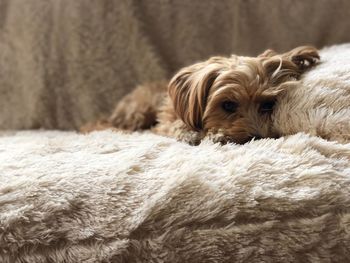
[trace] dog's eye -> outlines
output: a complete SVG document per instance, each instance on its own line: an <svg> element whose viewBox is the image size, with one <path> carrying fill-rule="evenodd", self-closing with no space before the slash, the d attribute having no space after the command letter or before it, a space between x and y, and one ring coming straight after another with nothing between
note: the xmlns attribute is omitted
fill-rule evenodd
<svg viewBox="0 0 350 263"><path fill-rule="evenodd" d="M259 110L262 113L272 113L273 109L275 105L275 101L268 101L261 103Z"/></svg>
<svg viewBox="0 0 350 263"><path fill-rule="evenodd" d="M227 112L231 113L235 112L238 106L239 105L235 102L231 101L224 101L222 104L222 108Z"/></svg>

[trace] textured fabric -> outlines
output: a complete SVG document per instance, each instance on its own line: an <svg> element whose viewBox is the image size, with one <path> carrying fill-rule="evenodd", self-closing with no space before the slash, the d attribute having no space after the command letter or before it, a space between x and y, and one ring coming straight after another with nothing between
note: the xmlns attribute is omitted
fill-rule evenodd
<svg viewBox="0 0 350 263"><path fill-rule="evenodd" d="M135 134L127 135L108 131L92 133L86 136L67 132L29 132L5 133L0 138L0 263L65 262L202 262L349 262L350 255L350 144L344 145L301 134L276 140L270 139L255 141L242 146L228 144L224 146L205 142L195 148L171 139L150 134Z"/></svg>
<svg viewBox="0 0 350 263"><path fill-rule="evenodd" d="M142 1L120 0L0 0L0 129L39 128L37 127L68 129L76 128L87 122L109 114L118 100L138 84L154 80L167 79L180 67L218 54L227 55L234 53L246 55L255 55L267 48L273 48L279 51L284 51L301 44L311 44L321 47L325 45L350 41L348 30L350 26L349 14L350 2L346 0L320 0L316 1L272 0L259 1L247 0L223 0L219 1L205 0L162 0Z"/></svg>
<svg viewBox="0 0 350 263"><path fill-rule="evenodd" d="M274 124L277 130L283 135L290 135L299 132L303 132L331 140L336 140L340 142L350 142L350 44L344 44L325 48L320 51L321 61L317 66L302 76L301 80L292 85L287 84L285 95L280 98L276 105L274 112Z"/></svg>

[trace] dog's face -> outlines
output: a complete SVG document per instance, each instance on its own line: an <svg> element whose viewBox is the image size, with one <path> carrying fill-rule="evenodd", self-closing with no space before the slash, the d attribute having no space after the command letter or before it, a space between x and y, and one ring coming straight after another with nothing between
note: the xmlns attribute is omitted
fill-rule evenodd
<svg viewBox="0 0 350 263"><path fill-rule="evenodd" d="M209 133L218 134L222 142L231 141L237 143L244 143L254 138L278 137L278 133L273 129L272 117L277 99L284 92L287 82L298 79L302 73L316 62L319 57L316 49L309 47L299 47L289 52L279 55L269 49L256 58L233 56L229 58L219 57L212 58L207 61L187 67L179 71L169 83L169 92L176 114L193 130Z"/></svg>

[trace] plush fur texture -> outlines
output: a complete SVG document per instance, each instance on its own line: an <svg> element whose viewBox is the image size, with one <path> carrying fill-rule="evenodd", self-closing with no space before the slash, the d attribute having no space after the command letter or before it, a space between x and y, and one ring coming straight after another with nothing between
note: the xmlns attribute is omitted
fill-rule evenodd
<svg viewBox="0 0 350 263"><path fill-rule="evenodd" d="M3 134L0 139L0 263L63 262L67 263L86 262L202 262L349 262L350 251L350 144L339 144L303 134L294 135L287 138L258 140L244 145L221 145L206 141L195 147L172 139L151 134L124 134L107 131L81 135L73 133L31 131Z"/></svg>
<svg viewBox="0 0 350 263"><path fill-rule="evenodd" d="M224 142L244 143L256 138L276 137L280 135L272 124L272 116L276 101L281 93L287 92L288 81L294 81L315 64L319 58L318 51L314 47L302 46L282 54L269 50L255 58L232 55L231 57L213 57L208 60L181 69L170 81L168 85L168 99L165 91L165 87L161 84L152 84L140 87L120 101L109 121L114 126L121 129L137 130L150 128L156 124L153 131L159 134L184 139L189 132L199 135L190 140L190 144L197 144L200 140L209 135L213 135L215 139ZM177 123L181 124L175 132L168 128Z"/></svg>
<svg viewBox="0 0 350 263"><path fill-rule="evenodd" d="M282 135L288 135L300 132L306 132L310 134L320 136L326 139L342 142L350 142L350 44L344 44L326 48L320 51L321 59L320 64L302 76L301 81L288 87L288 92L284 93L279 99L273 118L275 127Z"/></svg>

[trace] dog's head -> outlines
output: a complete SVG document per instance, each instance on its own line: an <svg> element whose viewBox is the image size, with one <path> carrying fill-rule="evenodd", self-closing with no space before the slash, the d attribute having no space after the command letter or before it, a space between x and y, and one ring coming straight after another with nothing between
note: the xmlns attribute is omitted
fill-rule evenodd
<svg viewBox="0 0 350 263"><path fill-rule="evenodd" d="M277 137L278 133L272 129L272 117L276 101L279 95L284 92L287 82L298 79L303 72L316 63L319 58L317 50L312 47L300 47L280 55L271 50L266 51L256 58L235 56L229 58L221 57L214 57L204 62L198 63L182 69L173 77L169 84L169 93L176 113L191 130L220 134L222 142L229 141L237 143L244 143L254 138Z"/></svg>

